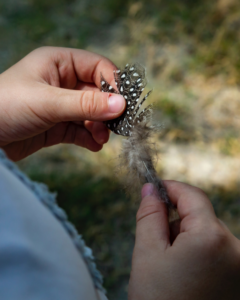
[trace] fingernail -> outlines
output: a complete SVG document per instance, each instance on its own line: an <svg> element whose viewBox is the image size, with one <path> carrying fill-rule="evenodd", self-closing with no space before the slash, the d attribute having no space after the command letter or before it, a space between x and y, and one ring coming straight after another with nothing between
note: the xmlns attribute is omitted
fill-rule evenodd
<svg viewBox="0 0 240 300"><path fill-rule="evenodd" d="M154 185L150 183L148 183L144 185L142 189L142 193L140 194L142 194L142 198L147 197L145 196L152 195L154 192Z"/></svg>
<svg viewBox="0 0 240 300"><path fill-rule="evenodd" d="M125 102L124 98L120 95L112 95L112 93L108 100L109 107L109 111L112 113L116 113L120 112L124 109L125 103Z"/></svg>

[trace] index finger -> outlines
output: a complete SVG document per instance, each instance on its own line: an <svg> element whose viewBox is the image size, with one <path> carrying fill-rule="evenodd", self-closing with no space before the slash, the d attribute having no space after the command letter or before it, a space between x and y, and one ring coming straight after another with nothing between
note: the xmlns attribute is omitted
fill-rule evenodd
<svg viewBox="0 0 240 300"><path fill-rule="evenodd" d="M53 86L69 89L74 89L80 81L81 82L93 84L99 88L101 85L100 80L101 72L105 79L114 87L116 87L114 78L113 71L117 69L115 65L107 58L98 54L83 50L70 48L58 47L46 47L42 47L35 50L29 54L17 64L22 71L23 67L31 73L32 77L43 83L47 83ZM24 66L21 64L25 62Z"/></svg>
<svg viewBox="0 0 240 300"><path fill-rule="evenodd" d="M117 68L110 60L103 56L95 53L79 49L67 48L55 47L51 47L49 49L52 53L52 57L59 72L61 80L61 86L64 87L69 88L73 82L73 78L76 77L77 81L94 84L99 88L101 87L100 80L100 74L102 73L104 77L109 83L111 85L115 88L115 82L113 72Z"/></svg>
<svg viewBox="0 0 240 300"><path fill-rule="evenodd" d="M100 73L102 73L104 77L110 84L114 82L113 70L115 70L118 68L110 60L103 56L95 53L83 50L75 49L68 49L71 51L73 62L74 68L77 76L80 81L91 83L95 83L100 88Z"/></svg>

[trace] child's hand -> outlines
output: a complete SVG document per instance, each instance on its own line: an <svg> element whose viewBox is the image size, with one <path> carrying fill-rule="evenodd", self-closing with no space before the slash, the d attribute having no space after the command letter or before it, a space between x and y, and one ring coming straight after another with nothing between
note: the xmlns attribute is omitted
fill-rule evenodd
<svg viewBox="0 0 240 300"><path fill-rule="evenodd" d="M50 47L43 47L32 52L15 65L0 75L0 145L12 160L19 160L42 148L61 143L72 143L87 148L92 151L99 151L104 143L108 142L109 134L108 129L101 121L115 118L122 113L125 107L125 102L122 96L118 95L111 96L107 93L99 93L100 81L100 73L102 72L107 81L114 86L113 70L117 68L107 59L99 55L82 50Z"/></svg>
<svg viewBox="0 0 240 300"><path fill-rule="evenodd" d="M147 184L143 187L142 194L143 198L137 216L136 242L133 256L132 267L129 289L129 300L188 300L192 299L197 300L234 300L240 299L239 283L240 279L240 241L233 236L230 232L216 216L212 206L206 195L199 189L182 183L171 181L165 181L166 188L173 203L177 206L181 221L179 231L172 245L170 245L168 220L165 205L159 201L151 189L152 185Z"/></svg>

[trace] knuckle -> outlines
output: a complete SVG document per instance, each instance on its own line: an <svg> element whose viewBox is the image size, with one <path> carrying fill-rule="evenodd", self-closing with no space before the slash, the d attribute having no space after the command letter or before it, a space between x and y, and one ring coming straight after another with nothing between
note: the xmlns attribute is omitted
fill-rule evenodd
<svg viewBox="0 0 240 300"><path fill-rule="evenodd" d="M33 50L31 53L33 53L46 52L52 49L54 47L48 46L42 46L40 47L39 47Z"/></svg>
<svg viewBox="0 0 240 300"><path fill-rule="evenodd" d="M227 236L225 231L221 226L217 225L215 226L214 226L210 232L211 232L211 234L212 238L210 243L212 248L215 249L223 249L225 246L227 242Z"/></svg>
<svg viewBox="0 0 240 300"><path fill-rule="evenodd" d="M204 233L205 231L203 242L200 246L201 248L201 252L207 256L213 259L217 257L218 257L219 254L223 252L225 248L228 243L228 237L225 230L219 225L215 224L210 227L206 228L205 227Z"/></svg>
<svg viewBox="0 0 240 300"><path fill-rule="evenodd" d="M89 93L86 93L84 90L81 94L79 101L79 114L83 116L84 120L85 119L88 117L90 109L90 106L88 97Z"/></svg>
<svg viewBox="0 0 240 300"><path fill-rule="evenodd" d="M145 202L147 203L142 202L138 211L136 215L136 219L138 223L141 219L142 219L148 216L160 211L160 206L158 202L152 201L148 199L149 200Z"/></svg>
<svg viewBox="0 0 240 300"><path fill-rule="evenodd" d="M36 49L38 51L46 51L52 49L52 47L48 46L42 46Z"/></svg>
<svg viewBox="0 0 240 300"><path fill-rule="evenodd" d="M195 192L204 197L207 197L206 193L201 189L197 187L192 187L195 191Z"/></svg>
<svg viewBox="0 0 240 300"><path fill-rule="evenodd" d="M98 101L96 94L96 92L92 91L82 92L82 96L80 100L80 112L84 117L85 119L89 119L89 120L93 119L98 116L99 113L101 109L101 101Z"/></svg>

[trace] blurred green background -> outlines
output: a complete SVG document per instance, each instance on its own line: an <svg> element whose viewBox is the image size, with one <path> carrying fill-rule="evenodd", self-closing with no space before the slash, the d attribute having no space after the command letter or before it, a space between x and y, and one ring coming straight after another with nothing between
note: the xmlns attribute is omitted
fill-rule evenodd
<svg viewBox="0 0 240 300"><path fill-rule="evenodd" d="M128 62L141 62L146 68L149 82L148 87L154 89L149 101L154 101L156 105L156 121L164 125L160 134L155 140L159 155L157 166L159 174L162 178L180 180L203 188L211 199L217 214L237 237L240 237L240 199L239 195L240 145L239 139L240 119L240 94L239 90L240 78L240 2L236 0L160 0L137 1L103 0L0 0L0 72L2 72L35 48L46 45L81 48L105 55L121 68ZM114 169L121 146L121 137L112 135L110 141L100 153L93 153L68 145L61 145L45 149L19 162L19 166L34 180L45 182L51 190L58 192L58 202L68 213L70 219L76 226L94 252L98 266L105 278L105 285L110 299L120 300L127 299L127 288L134 240L135 224L135 216L138 205L125 196L121 183L121 177Z"/></svg>

